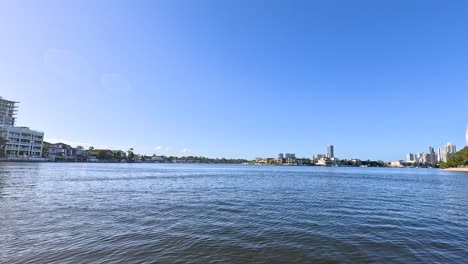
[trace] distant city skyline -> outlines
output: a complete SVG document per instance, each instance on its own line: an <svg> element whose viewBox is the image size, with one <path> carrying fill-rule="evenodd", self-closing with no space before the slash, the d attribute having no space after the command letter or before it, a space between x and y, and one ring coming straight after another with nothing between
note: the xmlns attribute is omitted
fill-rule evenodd
<svg viewBox="0 0 468 264"><path fill-rule="evenodd" d="M356 158L376 160L402 160L407 152L427 151L428 146L438 147L449 142L461 147L468 143L468 135L464 134L468 119L466 100L468 96L468 30L467 1L383 1L335 2L296 1L287 7L276 1L205 1L201 2L157 1L46 1L37 2L7 1L0 3L0 30L4 37L0 43L0 96L20 103L21 112L16 124L44 131L46 141L123 150L133 147L137 153L180 156L187 155L234 158L274 157L284 151L294 152L297 157L310 157L317 153L324 154L324 147L331 143L339 148L339 158Z"/></svg>
<svg viewBox="0 0 468 264"><path fill-rule="evenodd" d="M446 162L453 154L457 152L457 148L455 144L449 142L442 147L438 148L437 153L435 151L433 147L429 147L429 152L427 153L423 152L415 153L407 153L405 161L411 163L422 163L435 164L443 162Z"/></svg>

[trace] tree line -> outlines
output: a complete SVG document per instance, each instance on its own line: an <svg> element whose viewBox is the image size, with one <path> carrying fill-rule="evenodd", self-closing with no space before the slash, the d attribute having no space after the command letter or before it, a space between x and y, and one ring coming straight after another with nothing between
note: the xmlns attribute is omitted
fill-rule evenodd
<svg viewBox="0 0 468 264"><path fill-rule="evenodd" d="M453 154L450 158L448 158L447 162L442 163L440 166L442 168L451 168L456 167L461 165L468 166L468 146Z"/></svg>

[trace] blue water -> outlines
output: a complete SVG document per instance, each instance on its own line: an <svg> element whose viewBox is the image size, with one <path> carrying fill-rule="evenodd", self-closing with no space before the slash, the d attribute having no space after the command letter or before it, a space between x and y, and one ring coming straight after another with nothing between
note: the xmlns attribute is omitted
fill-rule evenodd
<svg viewBox="0 0 468 264"><path fill-rule="evenodd" d="M429 263L468 263L468 173L450 172L432 169L281 167L238 165L120 164L24 163L0 163L0 263L248 263Z"/></svg>

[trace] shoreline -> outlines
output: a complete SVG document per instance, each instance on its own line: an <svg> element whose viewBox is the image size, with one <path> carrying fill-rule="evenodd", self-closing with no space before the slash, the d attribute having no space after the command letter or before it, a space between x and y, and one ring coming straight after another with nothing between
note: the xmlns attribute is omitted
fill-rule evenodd
<svg viewBox="0 0 468 264"><path fill-rule="evenodd" d="M446 169L442 169L445 171L449 171L464 172L468 172L468 168L448 168Z"/></svg>

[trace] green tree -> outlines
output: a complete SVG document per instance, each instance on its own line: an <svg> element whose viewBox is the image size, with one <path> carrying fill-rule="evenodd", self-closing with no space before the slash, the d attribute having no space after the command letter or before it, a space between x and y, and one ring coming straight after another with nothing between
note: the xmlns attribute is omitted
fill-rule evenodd
<svg viewBox="0 0 468 264"><path fill-rule="evenodd" d="M97 159L102 160L109 160L113 157L112 156L108 151L102 150L98 150L95 155Z"/></svg>
<svg viewBox="0 0 468 264"><path fill-rule="evenodd" d="M133 153L134 149L132 148L130 148L127 152L128 159L130 160L134 160L135 156L134 151Z"/></svg>
<svg viewBox="0 0 468 264"><path fill-rule="evenodd" d="M460 165L468 165L468 146L453 154L446 162L445 162L440 165L441 168L449 168L456 167Z"/></svg>
<svg viewBox="0 0 468 264"><path fill-rule="evenodd" d="M48 152L49 148L48 144L43 144L42 153L42 157L45 157L43 158L47 157Z"/></svg>
<svg viewBox="0 0 468 264"><path fill-rule="evenodd" d="M120 150L118 151L114 151L113 154L113 159L120 160L121 158L121 154Z"/></svg>

